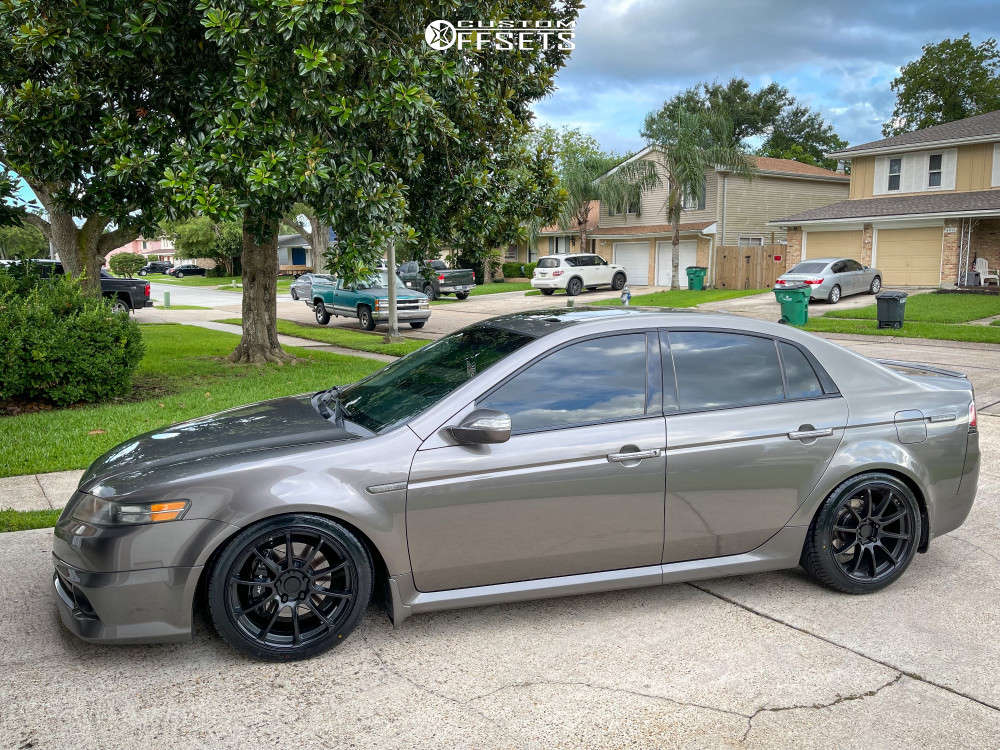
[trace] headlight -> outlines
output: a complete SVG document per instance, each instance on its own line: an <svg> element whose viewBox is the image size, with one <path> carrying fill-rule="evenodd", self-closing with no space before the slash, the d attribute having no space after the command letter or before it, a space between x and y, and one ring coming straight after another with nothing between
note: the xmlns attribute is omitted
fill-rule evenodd
<svg viewBox="0 0 1000 750"><path fill-rule="evenodd" d="M71 518L93 525L105 526L146 524L177 520L183 517L190 505L189 501L182 500L148 503L123 503L106 500L92 495L84 495L72 510Z"/></svg>
<svg viewBox="0 0 1000 750"><path fill-rule="evenodd" d="M419 300L418 301L418 307L422 308L429 307L429 300L427 299L421 299Z"/></svg>

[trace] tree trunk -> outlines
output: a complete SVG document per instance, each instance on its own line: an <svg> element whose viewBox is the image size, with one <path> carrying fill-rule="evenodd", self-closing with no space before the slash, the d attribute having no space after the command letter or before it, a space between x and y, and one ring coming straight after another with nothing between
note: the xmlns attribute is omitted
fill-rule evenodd
<svg viewBox="0 0 1000 750"><path fill-rule="evenodd" d="M313 267L315 271L320 272L325 271L325 255L329 245L329 237L330 227L320 221L314 216L310 217L310 245L312 252Z"/></svg>
<svg viewBox="0 0 1000 750"><path fill-rule="evenodd" d="M277 244L278 220L253 215L248 210L244 217L243 227L242 274L243 291L242 298L242 339L229 358L229 362L261 364L269 362L283 363L294 358L283 351L279 343L276 328L276 285L278 269Z"/></svg>
<svg viewBox="0 0 1000 750"><path fill-rule="evenodd" d="M672 237L671 277L671 289L679 289L679 219L675 217L672 223L673 232Z"/></svg>
<svg viewBox="0 0 1000 750"><path fill-rule="evenodd" d="M491 283L492 279L491 265L489 256L485 256L483 260L483 267L482 272L483 284Z"/></svg>

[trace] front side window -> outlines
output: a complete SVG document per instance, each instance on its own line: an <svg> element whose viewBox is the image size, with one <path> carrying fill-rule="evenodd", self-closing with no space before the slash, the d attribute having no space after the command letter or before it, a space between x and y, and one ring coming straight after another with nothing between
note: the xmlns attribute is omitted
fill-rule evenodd
<svg viewBox="0 0 1000 750"><path fill-rule="evenodd" d="M647 350L645 333L608 336L575 343L558 350L531 365L478 402L477 407L493 409L507 413L511 419L513 433L523 433L565 428L641 417L646 414L646 394ZM658 402L653 409L659 414Z"/></svg>
<svg viewBox="0 0 1000 750"><path fill-rule="evenodd" d="M767 338L740 334L704 331L669 332L669 342L676 376L679 407L682 411L712 409L770 403L782 400L784 396L782 376L774 341Z"/></svg>
<svg viewBox="0 0 1000 750"><path fill-rule="evenodd" d="M941 186L942 178L942 154L932 154L929 158L928 187L937 187Z"/></svg>
<svg viewBox="0 0 1000 750"><path fill-rule="evenodd" d="M897 191L900 189L901 173L901 164L902 160L898 158L889 159L888 180L887 190L892 191Z"/></svg>

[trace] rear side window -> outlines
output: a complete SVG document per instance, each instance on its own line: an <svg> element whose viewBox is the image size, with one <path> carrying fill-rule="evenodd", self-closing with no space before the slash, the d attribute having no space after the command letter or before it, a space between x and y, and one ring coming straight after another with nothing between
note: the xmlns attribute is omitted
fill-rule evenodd
<svg viewBox="0 0 1000 750"><path fill-rule="evenodd" d="M699 410L741 406L777 402L784 398L783 380L774 341L767 338L731 333L700 331L669 332L668 338L676 375L678 404L681 410Z"/></svg>
<svg viewBox="0 0 1000 750"><path fill-rule="evenodd" d="M778 343L786 381L787 398L792 399L815 397L823 395L823 388L815 371L805 356L796 346L783 342Z"/></svg>
<svg viewBox="0 0 1000 750"><path fill-rule="evenodd" d="M478 402L477 406L501 411L510 415L513 433L522 433L565 428L642 417L646 414L647 347L645 334L639 333L603 337L584 341L564 347L534 363ZM651 412L659 413L659 403L651 403Z"/></svg>
<svg viewBox="0 0 1000 750"><path fill-rule="evenodd" d="M560 266L560 260L557 258L546 257L539 260L536 267L543 268L554 268Z"/></svg>
<svg viewBox="0 0 1000 750"><path fill-rule="evenodd" d="M808 262L804 262L798 264L789 271L789 273L794 273L798 274L805 273L821 273L826 267L826 263Z"/></svg>

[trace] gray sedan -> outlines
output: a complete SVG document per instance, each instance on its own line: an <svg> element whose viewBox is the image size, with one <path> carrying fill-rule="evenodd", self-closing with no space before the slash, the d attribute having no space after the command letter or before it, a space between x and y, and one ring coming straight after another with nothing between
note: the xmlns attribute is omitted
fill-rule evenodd
<svg viewBox="0 0 1000 750"><path fill-rule="evenodd" d="M777 279L776 286L780 287L790 283L805 283L811 287L811 299L827 301L835 305L843 296L862 293L877 294L882 286L882 273L877 269L861 265L858 261L848 258L819 258L802 261Z"/></svg>
<svg viewBox="0 0 1000 750"><path fill-rule="evenodd" d="M314 279L319 279L329 283L334 283L335 280L333 276L325 274L305 273L296 278L290 286L290 294L293 300L312 300L312 285Z"/></svg>
<svg viewBox="0 0 1000 750"><path fill-rule="evenodd" d="M581 308L529 312L486 320L440 339L353 384L246 406L141 435L117 447L90 465L55 528L53 581L62 622L77 636L102 643L190 639L195 600L204 601L217 630L229 644L260 659L287 660L309 657L341 642L357 624L374 596L383 597L395 625L421 612L774 570L800 565L824 586L850 594L874 593L899 578L917 553L965 521L976 495L980 458L972 385L962 374L919 364L874 361L792 327L726 315L633 309Z"/></svg>

